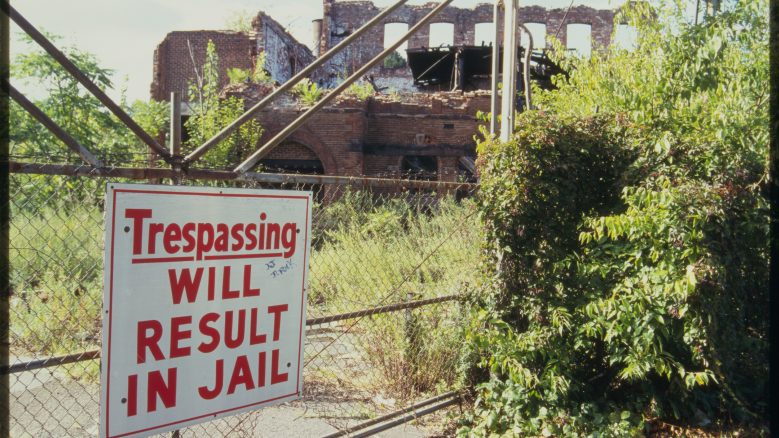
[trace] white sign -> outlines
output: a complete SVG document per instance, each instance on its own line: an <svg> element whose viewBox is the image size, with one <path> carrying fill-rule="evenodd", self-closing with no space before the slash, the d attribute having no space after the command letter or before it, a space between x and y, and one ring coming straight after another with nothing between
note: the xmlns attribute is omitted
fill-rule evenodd
<svg viewBox="0 0 779 438"><path fill-rule="evenodd" d="M101 437L146 436L301 397L308 260L310 251L311 192L117 184L107 184L101 395Z"/></svg>

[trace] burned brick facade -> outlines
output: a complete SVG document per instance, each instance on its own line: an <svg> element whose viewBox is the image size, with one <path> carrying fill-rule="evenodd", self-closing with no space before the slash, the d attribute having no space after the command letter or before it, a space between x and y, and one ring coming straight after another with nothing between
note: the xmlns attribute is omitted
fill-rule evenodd
<svg viewBox="0 0 779 438"><path fill-rule="evenodd" d="M604 48L609 45L613 33L614 10L597 10L583 5L569 9L547 9L539 6L521 7L518 14L521 24L538 23L545 27L547 35L555 35L564 46L568 43L567 24L582 24L590 26L593 49ZM423 5L403 5L377 25L375 30L368 33L337 55L327 64L320 80L328 85L339 77L352 72L380 53L385 45L385 24L398 23L412 26L435 8L436 2ZM333 47L380 12L379 8L369 1L359 0L324 0L324 15L320 29L318 50L321 54ZM434 23L448 23L452 25L452 46L471 46L481 44L475 40L476 26L481 23L493 23L493 5L485 3L472 8L447 7L429 23L408 39L408 49L430 47L430 28ZM387 69L381 66L375 69L375 76L379 85L411 90L411 77L408 69ZM501 19L498 24L499 42L503 37L503 23ZM545 43L535 42L536 50L545 47Z"/></svg>
<svg viewBox="0 0 779 438"><path fill-rule="evenodd" d="M417 176L433 170L441 181L455 181L468 175L475 152L474 136L478 131L477 111L489 111L489 91L462 92L415 93L398 96L378 95L363 101L352 98L340 98L317 114L262 160L266 168L333 175L398 177L410 171L418 171ZM259 53L265 52L265 68L275 81L283 83L315 59L314 53L324 53L381 11L370 2L359 0L323 0L323 18L314 22L316 45L313 52L297 41L272 18L261 12L253 20L249 34L221 31L171 32L155 50L154 77L150 93L155 100L167 100L172 90L186 95L187 84L193 80L196 65L202 66L207 40L214 41L220 60L220 77L226 82L228 68L253 69ZM402 6L369 32L329 61L310 78L324 87L331 86L381 52L385 46L384 23L415 24L436 5L426 4L418 6ZM564 45L567 41L567 24L586 24L591 26L592 48L608 46L613 30L614 12L579 6L567 11L534 6L520 9L520 22L544 24L547 35L555 35ZM456 46L474 46L477 23L492 23L493 5L483 4L471 9L447 7L433 23L450 23L453 28L452 43ZM265 129L261 144L290 124L304 109L298 103L283 99L259 113L256 118ZM409 67L387 68L380 65L373 70L377 85L400 91L414 89ZM262 97L251 84L230 88L229 94L242 96L248 108ZM409 40L408 49L429 47L430 28L428 24Z"/></svg>
<svg viewBox="0 0 779 438"><path fill-rule="evenodd" d="M253 71L259 53L265 52L265 69L275 81L283 83L315 59L310 49L296 40L277 22L263 12L259 12L252 21L252 30L248 33L229 31L213 31L209 30L191 31L177 31L169 33L154 51L154 62L153 81L151 85L151 97L156 100L168 100L171 92L179 92L183 100L187 100L187 91L190 83L195 80L195 71L204 64L206 48L209 40L213 42L219 58L220 70L219 75L222 87L228 83L227 70L233 67Z"/></svg>
<svg viewBox="0 0 779 438"><path fill-rule="evenodd" d="M389 96L378 96L362 101L357 99L343 98L319 112L260 162L267 168L273 168L282 161L289 170L301 171L315 167L312 162L318 160L321 164L322 173L330 175L392 177L404 176L403 161L409 157L430 157L440 181L454 181L465 176L459 158L475 156L475 143L473 137L477 131L476 111L489 109L489 93L451 93L404 95L402 101ZM260 143L274 136L306 109L290 101L266 108L257 116L265 130ZM247 106L256 103L256 99L243 94Z"/></svg>

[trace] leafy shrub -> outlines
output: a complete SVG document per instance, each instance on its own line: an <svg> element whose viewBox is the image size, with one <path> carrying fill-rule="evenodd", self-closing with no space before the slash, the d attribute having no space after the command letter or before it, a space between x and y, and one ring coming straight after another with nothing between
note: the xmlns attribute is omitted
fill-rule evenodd
<svg viewBox="0 0 779 438"><path fill-rule="evenodd" d="M227 73L230 84L239 84L247 82L250 77L250 74L248 70L239 68L228 68Z"/></svg>
<svg viewBox="0 0 779 438"><path fill-rule="evenodd" d="M263 51L258 54L254 70L252 74L252 82L259 84L269 84L273 82L273 81L270 75L265 69L267 61L267 54Z"/></svg>
<svg viewBox="0 0 779 438"><path fill-rule="evenodd" d="M680 11L671 7L650 12L645 4L635 4L623 13L639 31L638 47L632 52L616 49L594 55L592 60L562 60L572 72L568 81L558 79L559 90L537 93L539 105L554 116L529 111L518 118L517 133L508 144L480 144L481 209L487 236L484 278L485 295L470 332L477 367L478 399L460 434L562 435L624 436L642 434L648 421L672 421L695 426L709 423L719 427L759 423L766 399L768 214L761 184L765 180L768 145L765 85L768 81L766 1L741 1L699 25L688 24Z"/></svg>
<svg viewBox="0 0 779 438"><path fill-rule="evenodd" d="M291 93L296 96L304 105L313 105L320 100L323 95L323 90L318 87L317 84L306 78L297 83L292 89Z"/></svg>
<svg viewBox="0 0 779 438"><path fill-rule="evenodd" d="M375 92L373 86L369 83L364 81L362 82L355 82L350 85L344 92L345 95L354 97L362 101L364 101L373 96Z"/></svg>
<svg viewBox="0 0 779 438"><path fill-rule="evenodd" d="M144 144L91 94L80 86L77 80L29 38L25 37L24 42L31 45L28 50L20 51L14 55L11 67L13 79L35 91L34 95L45 96L32 99L34 104L44 112L58 125L105 163L135 166L148 164L148 147ZM29 160L38 162L83 163L82 159L63 144L47 129L12 100L10 107L10 154L14 159ZM158 136L167 126L169 111L165 102L148 102L136 101L128 106L122 89L120 105L137 123L153 137ZM75 65L101 89L113 88L112 71L101 67L94 55L72 48L65 48L64 53ZM49 35L55 42L58 37Z"/></svg>
<svg viewBox="0 0 779 438"><path fill-rule="evenodd" d="M38 206L40 210L15 209L12 214L10 251L12 296L10 307L10 336L12 352L19 355L53 356L91 350L99 347L101 323L102 283L102 210L88 196L83 199L68 199L68 194L82 196L83 188L58 187L58 202L49 201L49 205L43 206L34 198L29 199ZM22 176L13 180L28 180L26 185L20 181L24 194L34 193L33 186L50 187L59 177ZM72 376L94 380L100 375L97 363L75 364L69 372Z"/></svg>

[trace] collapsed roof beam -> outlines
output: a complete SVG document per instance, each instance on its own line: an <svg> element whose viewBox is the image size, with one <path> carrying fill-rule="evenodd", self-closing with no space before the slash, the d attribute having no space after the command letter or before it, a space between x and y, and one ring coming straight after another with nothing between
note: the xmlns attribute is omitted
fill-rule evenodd
<svg viewBox="0 0 779 438"><path fill-rule="evenodd" d="M352 84L399 47L415 33L429 22L440 12L454 0L444 0L404 34L401 38L365 64L308 110L296 119L274 137L256 151L242 163L234 169L234 172L240 173L244 173L254 167L261 158L269 153L272 149L283 141L309 119L313 115L320 110Z"/></svg>
<svg viewBox="0 0 779 438"><path fill-rule="evenodd" d="M319 57L293 77L260 101L231 123L184 158L184 163L190 163L195 161L253 117L258 112L264 108L278 96L289 90L301 80L307 77L345 47L361 36L372 27L408 1L400 0L391 6L385 9L346 38Z"/></svg>

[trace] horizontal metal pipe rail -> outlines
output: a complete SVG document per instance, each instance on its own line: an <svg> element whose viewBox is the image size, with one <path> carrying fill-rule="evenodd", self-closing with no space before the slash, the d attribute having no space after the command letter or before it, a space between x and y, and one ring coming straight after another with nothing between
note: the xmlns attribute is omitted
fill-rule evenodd
<svg viewBox="0 0 779 438"><path fill-rule="evenodd" d="M64 143L69 148L76 153L87 163L96 167L100 167L103 165L87 148L82 145L62 128L52 120L41 110L14 87L9 83L3 80L4 85L8 87L11 98L15 101L34 118L51 132L56 137Z"/></svg>
<svg viewBox="0 0 779 438"><path fill-rule="evenodd" d="M408 422L450 406L460 403L460 397L454 397L426 408L420 409L396 419L369 429L350 436L354 438L371 436L394 427Z"/></svg>
<svg viewBox="0 0 779 438"><path fill-rule="evenodd" d="M243 162L234 169L235 172L244 173L248 171L263 157L290 135L355 81L361 77L391 53L395 51L399 46L430 21L440 12L454 0L443 0L398 40L362 66L338 86L325 96L309 109L289 124L280 132L257 150Z"/></svg>
<svg viewBox="0 0 779 438"><path fill-rule="evenodd" d="M407 2L407 0L400 0L391 6L385 9L350 35L335 46L319 57L293 77L248 110L214 136L184 158L184 163L190 163L196 160L234 131L249 120L258 112L269 104L277 97L290 89L301 80L306 77L322 65L345 47L351 43L398 8Z"/></svg>
<svg viewBox="0 0 779 438"><path fill-rule="evenodd" d="M462 295L449 295L430 299L418 300L372 308L323 317L313 318L306 319L306 326L311 327L328 323L372 315L393 312L401 310L416 308L439 303L456 300L462 298ZM90 351L46 358L13 364L6 369L0 368L0 375L5 374L12 374L25 371L29 371L67 364L96 359L100 359L100 350L90 350Z"/></svg>
<svg viewBox="0 0 779 438"><path fill-rule="evenodd" d="M463 297L460 295L451 295L436 298L421 300L410 301L403 303L399 303L346 313L330 316L307 319L306 326L311 326L320 325L332 322L357 318L361 317L407 309L411 309L433 304L456 300Z"/></svg>
<svg viewBox="0 0 779 438"><path fill-rule="evenodd" d="M457 391L452 391L426 399L409 406L375 418L353 426L342 429L337 432L331 433L321 438L335 438L347 435L353 432L359 431L374 425L393 419L402 415L419 409L437 402L446 402L459 399L461 393Z"/></svg>
<svg viewBox="0 0 779 438"><path fill-rule="evenodd" d="M478 190L479 184L467 183L398 179L387 178L355 177L319 175L310 175L248 172L241 175L234 172L202 169L188 169L184 175L191 180L225 180L246 181L273 184L316 184L390 188L394 187L436 190ZM58 164L43 164L12 161L9 164L11 173L24 174L122 178L141 180L182 177L181 173L171 169L162 168L108 167L96 167L84 165Z"/></svg>
<svg viewBox="0 0 779 438"><path fill-rule="evenodd" d="M42 34L5 0L0 0L4 8L8 10L9 17L69 73L102 103L142 141L146 144L155 152L163 157L166 161L170 160L171 156L168 150L162 146L144 130L120 107L112 100L74 64Z"/></svg>
<svg viewBox="0 0 779 438"><path fill-rule="evenodd" d="M89 351L61 356L52 357L14 364L10 365L7 370L0 369L0 374L12 374L25 371L29 371L67 364L90 360L97 359L100 357L100 350L93 350Z"/></svg>

